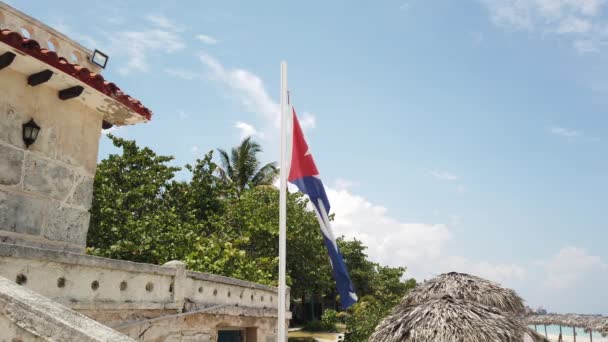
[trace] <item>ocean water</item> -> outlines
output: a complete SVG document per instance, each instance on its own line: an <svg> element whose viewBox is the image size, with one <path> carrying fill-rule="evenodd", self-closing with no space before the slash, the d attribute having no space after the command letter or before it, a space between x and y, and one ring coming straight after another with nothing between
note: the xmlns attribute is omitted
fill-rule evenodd
<svg viewBox="0 0 608 342"><path fill-rule="evenodd" d="M559 334L559 326L555 325L550 325L552 326L547 326L547 334L551 342L556 341ZM589 333L587 333L581 328L576 328L576 335L577 333L576 342L583 342L590 341ZM568 342L573 341L573 329L570 327L562 327L562 336L564 342ZM593 339L593 342L608 342L608 337L602 337L600 333L594 331L592 335ZM537 332L544 336L545 334L545 327L542 325L537 325ZM533 325L529 328L534 329Z"/></svg>

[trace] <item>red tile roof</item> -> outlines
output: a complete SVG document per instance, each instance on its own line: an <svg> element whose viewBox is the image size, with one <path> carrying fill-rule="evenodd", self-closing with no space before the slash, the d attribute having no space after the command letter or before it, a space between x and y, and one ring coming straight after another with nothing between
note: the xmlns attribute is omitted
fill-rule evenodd
<svg viewBox="0 0 608 342"><path fill-rule="evenodd" d="M6 29L0 29L0 41L37 59L65 73L90 86L105 95L114 99L150 121L152 113L147 107L143 106L139 100L135 99L124 93L113 83L106 81L102 75L92 72L88 69L77 64L70 64L65 57L60 57L53 51L41 47L37 41L23 37L17 32Z"/></svg>

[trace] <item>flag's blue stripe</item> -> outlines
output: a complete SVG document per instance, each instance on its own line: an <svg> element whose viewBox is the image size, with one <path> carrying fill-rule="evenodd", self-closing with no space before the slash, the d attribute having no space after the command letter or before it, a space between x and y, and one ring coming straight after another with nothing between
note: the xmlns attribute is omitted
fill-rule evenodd
<svg viewBox="0 0 608 342"><path fill-rule="evenodd" d="M356 303L356 299L350 295L355 293L355 289L349 276L347 268L336 242L331 236L327 236L321 228L323 237L332 265L333 276L336 282L336 286L340 297L341 306L346 309ZM323 217L329 217L329 202L323 185L321 180L315 177L304 177L291 182L297 186L302 192L308 195L322 221L324 221ZM323 208L319 207L319 198L327 210L325 213L322 212ZM330 231L329 222L325 223L325 230Z"/></svg>
<svg viewBox="0 0 608 342"><path fill-rule="evenodd" d="M321 199L328 213L330 212L330 204L326 194L325 189L321 180L316 177L309 176L289 181L297 186L299 190L310 197L313 203L317 203L317 199Z"/></svg>
<svg viewBox="0 0 608 342"><path fill-rule="evenodd" d="M339 249L336 249L330 238L323 234L323 238L331 261L332 261L332 270L338 292L340 295L340 301L342 308L346 309L356 303L355 299L351 297L351 293L355 295L355 290L349 275L344 261Z"/></svg>

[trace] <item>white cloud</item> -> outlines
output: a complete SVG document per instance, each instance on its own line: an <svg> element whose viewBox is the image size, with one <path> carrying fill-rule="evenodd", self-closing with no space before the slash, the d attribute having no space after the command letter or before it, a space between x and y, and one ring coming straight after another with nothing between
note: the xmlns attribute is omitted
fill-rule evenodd
<svg viewBox="0 0 608 342"><path fill-rule="evenodd" d="M436 259L440 256L447 241L451 239L452 235L447 226L443 224L409 223L400 222L387 215L386 208L371 203L364 198L353 194L346 190L336 190L332 188L327 189L332 209L335 214L334 228L337 236L343 235L349 238L361 239L368 248L369 256L374 260L390 266L407 266L412 268L412 272L422 275L424 270L414 265L426 265L429 260Z"/></svg>
<svg viewBox="0 0 608 342"><path fill-rule="evenodd" d="M200 74L193 71L184 69L176 68L166 68L165 71L168 74L175 77L187 80L192 80L200 78L201 76Z"/></svg>
<svg viewBox="0 0 608 342"><path fill-rule="evenodd" d="M189 118L189 114L184 111L179 111L178 114L179 119L181 120L185 120Z"/></svg>
<svg viewBox="0 0 608 342"><path fill-rule="evenodd" d="M259 115L268 121L273 123L278 128L280 124L280 111L279 104L270 97L263 82L259 76L249 71L242 69L226 69L218 60L207 54L204 53L199 56L201 62L206 66L209 71L209 77L213 80L225 86L246 109L251 112Z"/></svg>
<svg viewBox="0 0 608 342"><path fill-rule="evenodd" d="M197 157L201 156L202 155L200 146L196 145L194 145L190 148L190 152L196 156Z"/></svg>
<svg viewBox="0 0 608 342"><path fill-rule="evenodd" d="M440 261L442 272L448 272L452 270L456 270L459 272L467 273L479 276L511 287L515 284L519 283L525 279L527 274L526 270L522 267L516 264L494 264L484 261L478 262L472 261L466 258L457 256L449 256Z"/></svg>
<svg viewBox="0 0 608 342"><path fill-rule="evenodd" d="M386 265L395 266L406 266L408 270L407 277L414 277L419 280L428 279L438 274L451 271L466 272L484 277L491 280L511 285L522 281L526 276L526 272L522 267L515 264L494 264L486 262L476 262L460 256L454 256L446 254L446 247L452 239L454 234L446 224L438 223L420 223L402 222L390 216L386 208L372 203L362 197L352 193L349 189L352 183L348 181L336 180L335 187L328 187L327 191L335 218L333 225L336 236L343 236L360 240L368 247L367 252L371 259Z"/></svg>
<svg viewBox="0 0 608 342"><path fill-rule="evenodd" d="M130 74L134 72L146 72L150 69L148 57L151 53L166 53L171 54L183 49L185 45L179 33L180 28L173 24L170 20L163 16L155 15L150 15L146 18L153 26L136 31L129 30L112 32L110 36L108 51L110 55L125 58L115 58L119 60L125 59L127 63L122 65L118 68L118 72L124 75Z"/></svg>
<svg viewBox="0 0 608 342"><path fill-rule="evenodd" d="M592 24L590 20L578 18L567 18L562 21L557 29L557 33L585 33L590 31L592 27Z"/></svg>
<svg viewBox="0 0 608 342"><path fill-rule="evenodd" d="M203 43L210 45L213 45L218 43L219 41L215 38L211 36L202 34L198 34L200 35L196 35L195 38Z"/></svg>
<svg viewBox="0 0 608 342"><path fill-rule="evenodd" d="M241 140L247 137L252 137L257 136L263 138L264 134L260 132L252 125L241 121L237 121L234 126L234 127L238 129L240 133L239 135Z"/></svg>
<svg viewBox="0 0 608 342"><path fill-rule="evenodd" d="M179 26L163 15L157 14L150 14L145 17L150 23L159 28L168 30L173 31L179 31L183 30L183 28Z"/></svg>
<svg viewBox="0 0 608 342"><path fill-rule="evenodd" d="M115 136L122 137L126 137L128 130L127 126L119 126L113 125L111 128L107 129L103 129L102 128L101 133L105 135L111 134Z"/></svg>
<svg viewBox="0 0 608 342"><path fill-rule="evenodd" d="M558 136L568 138L570 139L575 138L581 135L581 132L576 130L568 129L568 128L553 126L555 127L551 127L548 129L550 133Z"/></svg>
<svg viewBox="0 0 608 342"><path fill-rule="evenodd" d="M435 170L431 172L431 174L436 180L445 181L458 181L460 178L458 176L446 171Z"/></svg>
<svg viewBox="0 0 608 342"><path fill-rule="evenodd" d="M485 35L481 32L472 32L471 34L471 38L472 38L475 45L481 45L485 39Z"/></svg>
<svg viewBox="0 0 608 342"><path fill-rule="evenodd" d="M299 116L299 121L302 128L302 129L306 130L308 129L312 129L316 127L316 118L313 114L308 112L304 112L300 118Z"/></svg>
<svg viewBox="0 0 608 342"><path fill-rule="evenodd" d="M341 190L348 190L353 187L357 185L358 185L358 183L342 178L338 178L334 181L333 185L338 191Z"/></svg>
<svg viewBox="0 0 608 342"><path fill-rule="evenodd" d="M186 47L179 36L173 32L156 29L152 29L144 31L131 31L117 32L112 36L111 41L110 53L114 55L125 55L128 62L117 70L124 75L132 73L133 71L146 72L149 70L148 54L151 52L158 52L173 53Z"/></svg>
<svg viewBox="0 0 608 342"><path fill-rule="evenodd" d="M203 65L207 68L209 78L225 87L230 93L232 98L236 99L246 110L257 115L270 125L269 129L275 131L280 127L280 105L268 93L265 84L259 76L247 70L236 68L230 69L221 64L218 60L206 53L202 53L199 57ZM300 119L301 126L305 129L311 129L316 127L316 118L311 112L304 111ZM273 134L265 134L261 130L260 135L270 136Z"/></svg>
<svg viewBox="0 0 608 342"><path fill-rule="evenodd" d="M544 34L567 35L577 52L584 54L598 51L602 42L608 38L608 33L605 29L606 25L600 14L607 4L606 0L479 0L489 11L492 22L498 26L509 29L522 30Z"/></svg>
<svg viewBox="0 0 608 342"><path fill-rule="evenodd" d="M608 269L608 265L598 256L589 255L586 250L578 247L570 246L565 246L548 260L539 262L546 272L545 286L553 289L562 290L570 288L578 284L585 283L585 279L597 272L607 273Z"/></svg>
<svg viewBox="0 0 608 342"><path fill-rule="evenodd" d="M592 40L586 39L580 39L582 40L577 40L573 42L573 45L575 49L578 53L582 55L592 53L600 51L599 50L597 43Z"/></svg>

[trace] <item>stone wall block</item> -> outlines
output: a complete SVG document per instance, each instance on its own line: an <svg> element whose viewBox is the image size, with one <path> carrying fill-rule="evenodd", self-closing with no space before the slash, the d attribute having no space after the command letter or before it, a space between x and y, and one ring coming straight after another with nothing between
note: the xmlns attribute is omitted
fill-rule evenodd
<svg viewBox="0 0 608 342"><path fill-rule="evenodd" d="M58 163L40 157L32 153L28 153L26 156L24 178L24 190L31 191L45 195L60 201L64 201L71 192L74 185L74 172L68 167Z"/></svg>
<svg viewBox="0 0 608 342"><path fill-rule="evenodd" d="M77 209L64 206L54 201L50 204L48 220L44 233L44 237L48 239L68 242L84 246L86 243L86 239L90 216L89 212L85 210Z"/></svg>
<svg viewBox="0 0 608 342"><path fill-rule="evenodd" d="M22 124L23 124L21 116L10 106L6 104L0 104L0 140L1 140L17 147L25 148L23 141L22 136Z"/></svg>
<svg viewBox="0 0 608 342"><path fill-rule="evenodd" d="M46 213L46 206L45 201L33 197L25 196L20 194L8 193L0 190L0 229L2 230L33 235L40 235L41 228L43 224Z"/></svg>
<svg viewBox="0 0 608 342"><path fill-rule="evenodd" d="M79 176L77 182L73 195L70 203L74 205L80 206L88 210L91 208L92 201L93 195L93 188L94 178L86 176Z"/></svg>
<svg viewBox="0 0 608 342"><path fill-rule="evenodd" d="M24 154L22 150L12 148L4 145L0 145L0 185L6 185L11 186L20 184L21 179L22 169Z"/></svg>

